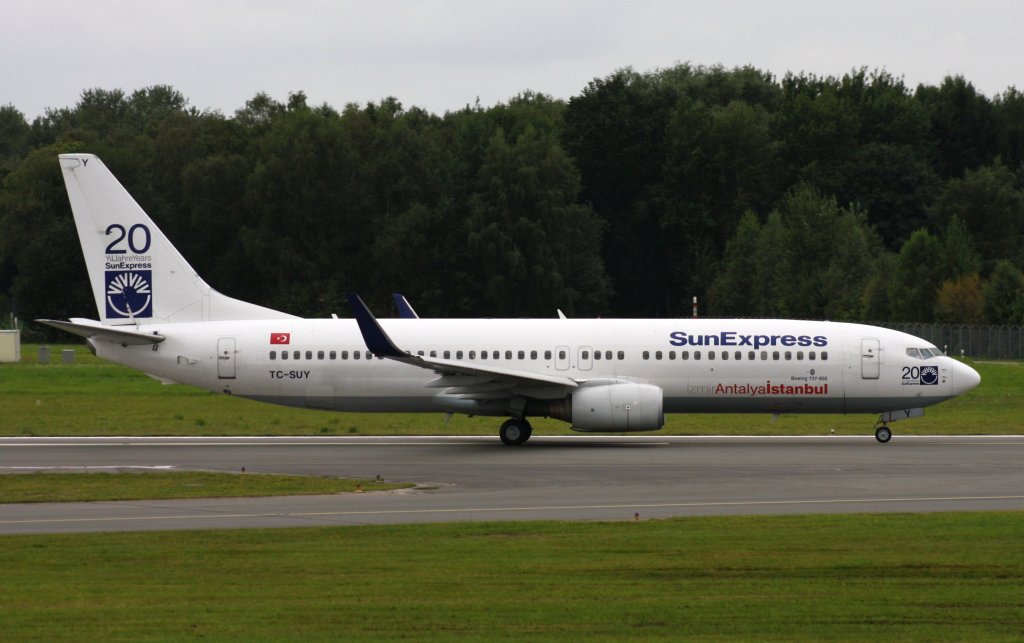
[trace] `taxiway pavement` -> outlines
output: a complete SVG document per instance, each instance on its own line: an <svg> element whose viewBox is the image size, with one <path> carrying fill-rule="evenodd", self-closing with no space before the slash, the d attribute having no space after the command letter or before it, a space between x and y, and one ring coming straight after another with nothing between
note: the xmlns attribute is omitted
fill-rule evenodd
<svg viewBox="0 0 1024 643"><path fill-rule="evenodd" d="M878 444L873 437L685 437L646 435L622 436L535 437L521 447L505 447L496 437L64 438L0 438L0 474L44 470L110 470L154 467L175 469L325 475L415 482L421 489L398 492L257 498L0 505L0 534L27 533L381 524L421 522L542 519L625 520L695 515L1024 510L1024 436L895 437L889 444Z"/></svg>

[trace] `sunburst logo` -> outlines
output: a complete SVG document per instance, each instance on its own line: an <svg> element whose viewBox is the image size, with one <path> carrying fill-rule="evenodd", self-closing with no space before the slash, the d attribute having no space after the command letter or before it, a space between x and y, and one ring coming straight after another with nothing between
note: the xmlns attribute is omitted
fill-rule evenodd
<svg viewBox="0 0 1024 643"><path fill-rule="evenodd" d="M920 371L920 383L923 385L934 385L938 384L939 376L939 369L935 366L923 366Z"/></svg>
<svg viewBox="0 0 1024 643"><path fill-rule="evenodd" d="M150 270L136 270L134 271L106 271L106 310L108 318L152 318L152 278Z"/></svg>

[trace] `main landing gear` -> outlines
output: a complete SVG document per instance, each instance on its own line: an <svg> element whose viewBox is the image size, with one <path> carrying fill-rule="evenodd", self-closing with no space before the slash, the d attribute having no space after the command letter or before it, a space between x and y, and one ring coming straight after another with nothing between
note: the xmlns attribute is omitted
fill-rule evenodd
<svg viewBox="0 0 1024 643"><path fill-rule="evenodd" d="M516 446L525 443L530 437L532 433L532 428L528 421L524 418L521 419L511 418L502 423L499 434L502 442L506 445L511 446Z"/></svg>

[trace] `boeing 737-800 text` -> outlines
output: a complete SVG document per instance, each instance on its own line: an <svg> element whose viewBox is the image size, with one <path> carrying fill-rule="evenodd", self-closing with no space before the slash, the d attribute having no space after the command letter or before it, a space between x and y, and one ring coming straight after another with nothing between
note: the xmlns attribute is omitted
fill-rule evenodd
<svg viewBox="0 0 1024 643"><path fill-rule="evenodd" d="M851 323L757 319L421 319L402 297L402 318L377 320L357 295L349 296L355 319L304 319L221 295L205 283L98 158L88 154L64 154L60 161L100 320L39 321L84 337L99 357L140 370L164 382L179 382L246 398L285 405L342 411L458 413L506 417L499 434L506 444L521 444L531 436L529 417L557 417L583 432L649 431L662 428L666 412L877 413L876 439L889 441L891 421L923 415L923 408L960 395L980 383L977 372L916 337L889 329Z"/></svg>

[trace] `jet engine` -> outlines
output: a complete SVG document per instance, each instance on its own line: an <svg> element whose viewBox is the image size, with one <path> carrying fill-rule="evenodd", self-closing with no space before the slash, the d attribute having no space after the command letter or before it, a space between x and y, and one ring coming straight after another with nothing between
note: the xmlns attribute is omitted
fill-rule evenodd
<svg viewBox="0 0 1024 643"><path fill-rule="evenodd" d="M663 392L660 387L648 384L616 383L579 388L565 399L545 403L542 408L527 410L533 415L543 415L570 422L574 430L584 432L646 431L659 429L664 425Z"/></svg>

